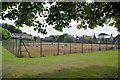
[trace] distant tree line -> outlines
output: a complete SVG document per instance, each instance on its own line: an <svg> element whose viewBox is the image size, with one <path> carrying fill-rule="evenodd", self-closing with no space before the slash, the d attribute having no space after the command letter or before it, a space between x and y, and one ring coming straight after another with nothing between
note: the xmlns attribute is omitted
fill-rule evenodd
<svg viewBox="0 0 120 80"><path fill-rule="evenodd" d="M10 25L6 23L2 23L2 28L4 28L11 32L12 33L22 33L22 31L14 26L12 25Z"/></svg>
<svg viewBox="0 0 120 80"><path fill-rule="evenodd" d="M48 37L53 37L56 42L59 42L57 41L62 42L73 42L78 43L76 42L80 43L78 42L90 43L94 43L98 42L98 40L102 41L103 42L110 41L110 38L99 38L101 39L97 38L96 37L95 35L91 36L84 35L82 36L78 36L80 37L76 36L76 38L72 36L67 34L66 32L65 34L59 35L51 35ZM103 35L107 36L109 34L105 33L101 33L97 36L102 36Z"/></svg>
<svg viewBox="0 0 120 80"><path fill-rule="evenodd" d="M2 33L0 33L0 37L1 35L3 40L6 39L4 40L9 39L11 38L11 33L19 33L28 34L25 32L23 32L19 29L12 25L6 23L2 23L1 25L0 23L0 29Z"/></svg>
<svg viewBox="0 0 120 80"><path fill-rule="evenodd" d="M82 40L87 42L91 42L92 38L93 37L87 37L87 40L86 38L78 39L74 38L73 36L69 35L66 33L65 34L59 35L51 35L48 37L53 37L57 43L58 41L61 42L82 42Z"/></svg>
<svg viewBox="0 0 120 80"><path fill-rule="evenodd" d="M69 42L75 38L71 36L66 33L65 34L59 35L51 35L48 37L53 37L57 43L58 41L61 42Z"/></svg>

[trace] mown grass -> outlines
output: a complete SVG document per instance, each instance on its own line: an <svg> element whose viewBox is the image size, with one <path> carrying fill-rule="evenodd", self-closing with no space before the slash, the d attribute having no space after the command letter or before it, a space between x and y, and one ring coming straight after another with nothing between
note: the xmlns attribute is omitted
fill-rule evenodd
<svg viewBox="0 0 120 80"><path fill-rule="evenodd" d="M2 77L2 41L0 41L0 80Z"/></svg>
<svg viewBox="0 0 120 80"><path fill-rule="evenodd" d="M117 78L118 74L118 50L104 51L100 51L91 53L75 54L68 55L52 56L48 57L30 58L17 58L9 52L6 49L2 48L2 52L3 70L3 78Z"/></svg>

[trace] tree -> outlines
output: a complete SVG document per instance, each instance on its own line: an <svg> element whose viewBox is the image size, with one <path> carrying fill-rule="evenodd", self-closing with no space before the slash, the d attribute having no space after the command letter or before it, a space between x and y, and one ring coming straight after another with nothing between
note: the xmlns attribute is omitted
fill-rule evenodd
<svg viewBox="0 0 120 80"><path fill-rule="evenodd" d="M69 35L66 33L65 34L59 35L59 40L60 42L64 42L65 37Z"/></svg>
<svg viewBox="0 0 120 80"><path fill-rule="evenodd" d="M2 23L2 28L4 28L11 32L12 33L22 33L22 31L21 30L16 28L15 26L7 24L8 23Z"/></svg>
<svg viewBox="0 0 120 80"><path fill-rule="evenodd" d="M65 37L69 34L65 33L61 35L51 35L48 37L53 37L56 41L63 42L64 42Z"/></svg>
<svg viewBox="0 0 120 80"><path fill-rule="evenodd" d="M96 36L94 35L93 34L93 39L96 40Z"/></svg>
<svg viewBox="0 0 120 80"><path fill-rule="evenodd" d="M105 33L101 33L97 36L106 35L107 36L109 34Z"/></svg>
<svg viewBox="0 0 120 80"><path fill-rule="evenodd" d="M38 33L39 32L46 34L46 29L43 29L44 25L38 20L36 19L39 17L46 16L45 13L47 12L44 12L48 9L45 9L43 5L45 3L43 2L19 2L21 3L17 2L2 2L2 18L4 21L6 17L7 18L10 20L15 20L15 25L18 27L23 27L23 23L24 24L30 27L32 26L36 27L33 29L36 30L38 29ZM6 10L8 13L5 13Z"/></svg>
<svg viewBox="0 0 120 80"><path fill-rule="evenodd" d="M28 34L26 32L22 32L24 34Z"/></svg>
<svg viewBox="0 0 120 80"><path fill-rule="evenodd" d="M88 28L93 29L98 26L96 25L103 26L104 26L104 23L108 24L115 27L120 31L120 22L119 24L120 18L120 2L95 2L91 3L83 2L56 2L56 4L54 5L52 5L52 2L46 2L48 3L42 2L20 2L22 3L17 2L13 2L11 3L7 2L3 2L2 5L2 19L3 19L7 18L11 20L15 20L15 22L16 26L20 27L24 24L30 27L33 26L34 26L34 30L38 30L38 32L45 34L47 33L45 28L43 28L48 26L44 23L48 23L48 25L54 25L54 29L59 30L57 31L62 31L63 29L64 28L69 27L67 28L71 27L70 22L73 20L79 22L77 23L81 23L77 26L78 29L82 28L86 29ZM39 17L44 17L43 22L41 22L38 20L36 19ZM50 4L51 6L50 8L46 8L45 9L44 4ZM5 13L6 10L9 13ZM109 22L112 20L113 20L113 22ZM15 7L17 8L14 8Z"/></svg>
<svg viewBox="0 0 120 80"><path fill-rule="evenodd" d="M73 37L69 35L68 34L65 38L65 42L70 42L68 43L73 42L74 42L74 37Z"/></svg>
<svg viewBox="0 0 120 80"><path fill-rule="evenodd" d="M53 37L55 40L55 36L54 35L50 35L49 37Z"/></svg>
<svg viewBox="0 0 120 80"><path fill-rule="evenodd" d="M79 23L80 23L77 27L78 29L82 28L87 29L88 26L91 30L92 29L96 27L98 26L96 25L103 26L104 26L104 23L109 24L111 26L115 25L115 26L118 30L119 31L120 22L119 24L120 18L118 18L120 15L120 9L119 11L120 5L119 7L120 2L118 3L111 3L107 2L97 3L99 2L94 3L90 3L82 2L84 3L74 2L68 2L70 3L62 2L57 2L56 5L51 6L47 20L48 24L52 25L53 24L55 25L54 29L62 31L63 28L68 27L68 28L72 26L69 23L73 20L78 22ZM114 20L111 24L110 22L112 18ZM82 22L79 22L80 20Z"/></svg>
<svg viewBox="0 0 120 80"><path fill-rule="evenodd" d="M35 41L36 41L38 37L36 36L33 37Z"/></svg>
<svg viewBox="0 0 120 80"><path fill-rule="evenodd" d="M88 43L91 43L93 39L91 38L93 37L87 37L87 39L86 39Z"/></svg>
<svg viewBox="0 0 120 80"><path fill-rule="evenodd" d="M51 35L48 37L52 37L56 40L54 41L58 41L59 37L59 35Z"/></svg>
<svg viewBox="0 0 120 80"><path fill-rule="evenodd" d="M11 34L7 29L3 28L0 27L0 30L2 30L2 35L0 33L0 37L1 35L3 40L11 39L9 38L11 38Z"/></svg>

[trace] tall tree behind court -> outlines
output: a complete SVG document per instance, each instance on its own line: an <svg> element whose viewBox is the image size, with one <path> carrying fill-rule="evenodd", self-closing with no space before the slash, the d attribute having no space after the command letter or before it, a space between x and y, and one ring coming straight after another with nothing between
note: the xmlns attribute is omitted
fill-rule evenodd
<svg viewBox="0 0 120 80"><path fill-rule="evenodd" d="M4 28L11 32L12 33L22 33L22 31L14 26L12 25L10 25L6 23L2 23L2 28Z"/></svg>

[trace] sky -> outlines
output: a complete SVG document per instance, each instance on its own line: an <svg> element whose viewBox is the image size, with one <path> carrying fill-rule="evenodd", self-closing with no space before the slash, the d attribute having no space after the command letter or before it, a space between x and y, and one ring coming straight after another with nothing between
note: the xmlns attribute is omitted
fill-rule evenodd
<svg viewBox="0 0 120 80"><path fill-rule="evenodd" d="M66 33L73 36L74 34L74 36L78 35L79 36L86 35L91 36L95 34L96 36L96 37L101 33L106 33L110 35L111 34L113 34L114 37L117 36L118 33L116 28L110 26L104 25L106 26L102 27L99 26L93 29L85 29L87 30L81 29L77 29L76 25L77 27L77 22L73 21L71 23L72 27L70 28L65 28L64 27L63 32L60 32L54 29L53 26L49 25L51 26L47 26L47 28L46 28L48 33L46 34L48 35L44 35L40 33L39 34L36 30L35 32L33 27L29 27L25 25L23 26L25 27L20 27L20 31L21 29L22 31L27 33L28 34L32 34L34 36L40 36L41 38L48 37L51 35L60 35ZM0 19L0 23L6 23L14 25L14 21L6 20L8 19L4 20Z"/></svg>

